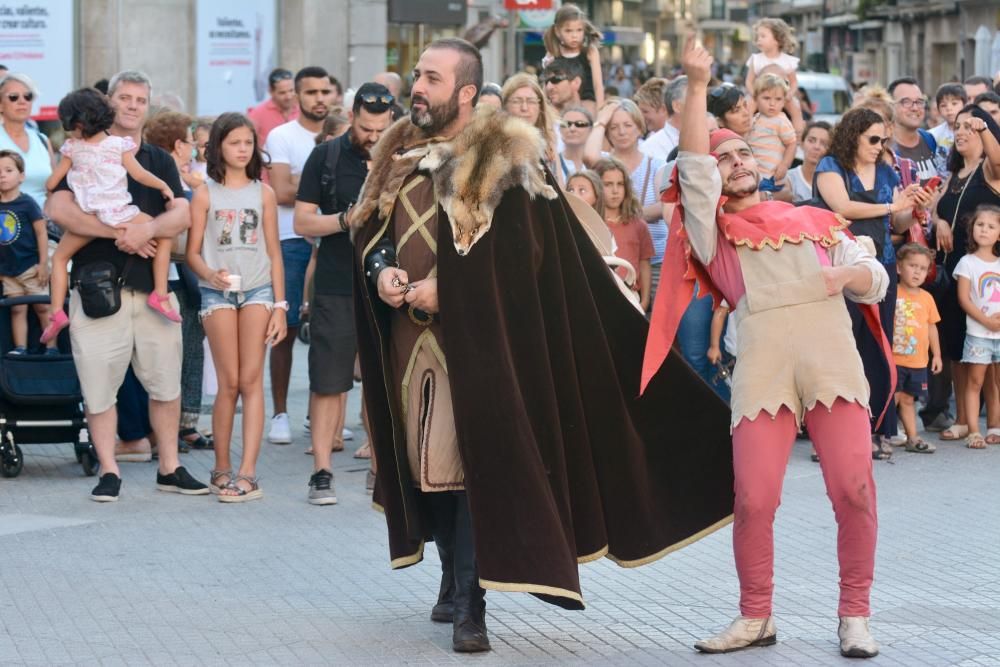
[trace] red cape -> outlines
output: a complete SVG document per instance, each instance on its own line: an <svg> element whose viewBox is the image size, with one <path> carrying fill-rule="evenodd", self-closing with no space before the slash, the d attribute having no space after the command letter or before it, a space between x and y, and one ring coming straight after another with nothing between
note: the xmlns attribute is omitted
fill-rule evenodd
<svg viewBox="0 0 1000 667"><path fill-rule="evenodd" d="M644 355L640 389L640 395L663 364L674 341L680 320L695 294L696 284L713 297L713 308L718 306L723 297L703 265L694 257L682 222L683 208L680 202L680 190L675 166L672 186L663 193L662 201L676 204L670 224L662 274L653 308L649 334ZM758 251L766 245L779 250L784 243L818 242L824 247L830 247L839 242L835 234L840 231L853 238L847 229L848 221L829 211L809 206L797 207L783 202L767 201L735 214L719 213L716 221L725 238L736 246L745 245ZM888 363L891 387L895 388L896 376L890 344L881 327L878 308L876 304L858 304L868 326L881 348ZM877 424L884 414L887 404L880 407ZM727 198L721 197L718 205L720 210Z"/></svg>

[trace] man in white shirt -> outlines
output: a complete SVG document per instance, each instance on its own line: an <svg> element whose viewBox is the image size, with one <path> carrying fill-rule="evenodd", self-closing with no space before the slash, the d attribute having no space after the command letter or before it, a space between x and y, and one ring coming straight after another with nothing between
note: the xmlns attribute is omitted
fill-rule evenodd
<svg viewBox="0 0 1000 667"><path fill-rule="evenodd" d="M640 144L640 150L647 156L666 161L673 150L678 145L681 119L687 92L687 77L682 75L667 83L663 90L663 107L666 117L660 128L655 133L651 130L645 141Z"/></svg>
<svg viewBox="0 0 1000 667"><path fill-rule="evenodd" d="M290 420L287 411L287 398L294 343L299 325L306 269L311 255L312 243L296 234L293 227L294 207L300 173L315 145L315 137L320 132L323 122L335 100L337 92L328 73L322 67L310 66L302 69L295 75L294 84L299 106L299 118L272 129L264 148L270 158L270 184L274 190L278 204L279 235L285 272L286 299L289 303L288 318L288 334L282 342L272 347L270 357L271 384L274 412L268 437L269 441L276 444L289 444L291 440Z"/></svg>

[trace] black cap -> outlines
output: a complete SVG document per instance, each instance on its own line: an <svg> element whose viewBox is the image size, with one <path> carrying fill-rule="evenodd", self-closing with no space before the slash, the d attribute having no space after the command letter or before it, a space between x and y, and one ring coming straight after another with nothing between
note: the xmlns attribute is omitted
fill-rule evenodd
<svg viewBox="0 0 1000 667"><path fill-rule="evenodd" d="M742 89L732 84L724 83L710 90L708 94L707 107L708 111L718 118L722 118L724 114L730 111L744 96Z"/></svg>

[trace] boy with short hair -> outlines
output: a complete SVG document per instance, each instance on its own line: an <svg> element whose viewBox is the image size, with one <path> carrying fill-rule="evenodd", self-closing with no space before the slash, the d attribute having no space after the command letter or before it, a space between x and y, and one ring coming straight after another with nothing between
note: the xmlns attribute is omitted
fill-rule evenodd
<svg viewBox="0 0 1000 667"><path fill-rule="evenodd" d="M928 376L927 369L929 360L932 373L937 374L942 370L940 344L936 324L941 319L932 296L921 287L926 278L935 254L933 250L916 243L908 243L897 251L897 267L899 278L893 333L893 353L897 371L897 390L895 396L899 416L906 433L905 451L917 453L933 453L936 447L919 437L916 424L916 399L927 398Z"/></svg>
<svg viewBox="0 0 1000 667"><path fill-rule="evenodd" d="M961 109L965 107L968 102L968 97L964 86L959 83L945 83L938 88L935 95L935 106L943 122L929 130L937 143L934 160L938 173L944 181L948 179L947 160L954 142L954 123Z"/></svg>
<svg viewBox="0 0 1000 667"><path fill-rule="evenodd" d="M757 163L762 181L761 189L781 190L780 185L793 161L797 145L796 133L791 122L784 112L784 108L790 85L780 76L772 73L765 73L756 78L754 85L754 97L758 112L754 118L752 127L747 139Z"/></svg>
<svg viewBox="0 0 1000 667"><path fill-rule="evenodd" d="M5 297L48 294L48 246L46 222L38 205L32 197L19 191L25 178L23 158L17 152L10 150L0 150L0 276ZM25 354L27 350L27 304L11 307L11 320L13 348L9 353L15 355ZM35 304L34 309L44 330L49 321L49 309L47 304ZM57 341L53 340L48 343L48 353L58 353Z"/></svg>

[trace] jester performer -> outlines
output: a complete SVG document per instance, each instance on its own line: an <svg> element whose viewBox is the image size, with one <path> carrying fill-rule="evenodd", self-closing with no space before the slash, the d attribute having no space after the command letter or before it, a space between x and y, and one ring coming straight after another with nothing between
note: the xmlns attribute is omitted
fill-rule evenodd
<svg viewBox="0 0 1000 667"><path fill-rule="evenodd" d="M639 384L648 323L620 292L610 271L544 165L545 142L535 128L505 113L473 111L484 77L479 51L463 40L443 38L425 48L414 71L411 114L391 127L374 148L368 179L348 221L356 227L355 313L365 401L377 465L374 501L386 514L392 568L404 568L422 561L425 541L433 539L441 561L441 587L430 619L451 624L455 652L489 651L484 591L526 592L569 610L584 607L577 564L607 557L625 568L646 564L730 522L733 503L732 455L728 433L729 410L675 353L639 399Z"/></svg>
<svg viewBox="0 0 1000 667"><path fill-rule="evenodd" d="M824 479L837 521L840 571L839 633L841 654L853 657L874 657L879 651L868 627L877 527L876 502L870 450L869 392L844 298L870 305L883 299L889 277L869 251L843 231L849 223L828 211L761 199L757 164L746 141L731 130L707 131L705 112L712 57L691 38L685 47L682 63L689 82L673 186L664 193L665 201L679 202L670 229L665 277L657 296L643 370L643 383L653 376L667 354L683 310L698 284L735 307L738 347L733 375L731 424L735 489L734 554L740 585L740 616L720 634L694 644L700 652L721 653L776 643L777 635L772 613L773 573L773 521L780 499L784 473L800 423L804 421L819 453ZM865 306L870 326L877 327L877 311Z"/></svg>

